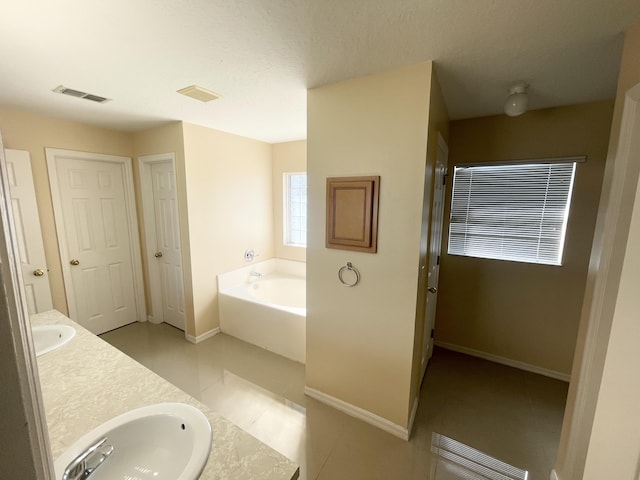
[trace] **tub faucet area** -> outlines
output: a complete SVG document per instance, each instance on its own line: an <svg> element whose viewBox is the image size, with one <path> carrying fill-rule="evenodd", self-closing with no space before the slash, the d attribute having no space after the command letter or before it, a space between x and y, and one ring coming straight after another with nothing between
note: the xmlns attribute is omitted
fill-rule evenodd
<svg viewBox="0 0 640 480"><path fill-rule="evenodd" d="M306 362L306 263L272 258L256 265L224 273L218 275L218 299L220 326L222 332L301 363Z"/></svg>

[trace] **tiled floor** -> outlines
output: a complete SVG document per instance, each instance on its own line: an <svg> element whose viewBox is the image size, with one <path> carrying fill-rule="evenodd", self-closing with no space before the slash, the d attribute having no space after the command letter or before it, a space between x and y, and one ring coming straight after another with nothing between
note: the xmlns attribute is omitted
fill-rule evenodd
<svg viewBox="0 0 640 480"><path fill-rule="evenodd" d="M102 338L187 392L264 442L301 465L301 480L375 480L404 479L439 480L446 477L437 473L431 451L432 432L438 432L529 472L529 480L547 480L555 458L568 385L563 382L437 348L430 363L421 393L421 399L411 440L406 442L303 395L305 379L304 366L221 333L197 346L187 343L182 332L164 324L137 323L105 334Z"/></svg>

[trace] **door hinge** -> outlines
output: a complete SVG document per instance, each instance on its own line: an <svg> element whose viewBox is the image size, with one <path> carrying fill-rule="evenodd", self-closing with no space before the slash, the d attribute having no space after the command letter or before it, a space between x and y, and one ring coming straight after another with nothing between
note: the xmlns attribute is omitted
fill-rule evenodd
<svg viewBox="0 0 640 480"><path fill-rule="evenodd" d="M437 265L440 265L440 255L438 255L437 258Z"/></svg>
<svg viewBox="0 0 640 480"><path fill-rule="evenodd" d="M443 176L443 185L446 185L446 179L448 174L446 172Z"/></svg>
<svg viewBox="0 0 640 480"><path fill-rule="evenodd" d="M431 329L431 338L434 338L434 329Z"/></svg>

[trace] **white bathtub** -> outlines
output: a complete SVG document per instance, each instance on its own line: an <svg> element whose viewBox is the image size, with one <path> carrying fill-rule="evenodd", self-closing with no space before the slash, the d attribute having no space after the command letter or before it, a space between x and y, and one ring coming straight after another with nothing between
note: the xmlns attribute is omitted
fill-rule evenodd
<svg viewBox="0 0 640 480"><path fill-rule="evenodd" d="M273 259L253 264L218 276L218 294L221 331L225 333L302 363L306 362L306 284L304 263L277 259ZM260 273L260 278L249 275L252 271Z"/></svg>

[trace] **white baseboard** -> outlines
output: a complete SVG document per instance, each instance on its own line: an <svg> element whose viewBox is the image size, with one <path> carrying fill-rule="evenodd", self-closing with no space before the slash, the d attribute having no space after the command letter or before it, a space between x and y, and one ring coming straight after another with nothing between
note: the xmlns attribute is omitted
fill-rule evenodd
<svg viewBox="0 0 640 480"><path fill-rule="evenodd" d="M196 344L208 339L220 333L220 327L217 327L196 337L193 336L188 334L185 334L186 339L190 342L194 344Z"/></svg>
<svg viewBox="0 0 640 480"><path fill-rule="evenodd" d="M554 468L551 472L550 476L550 480L560 480L560 478Z"/></svg>
<svg viewBox="0 0 640 480"><path fill-rule="evenodd" d="M466 347L439 341L434 341L435 345L439 347L473 356L494 362L545 376L567 382L570 382L570 375L523 362L492 354Z"/></svg>
<svg viewBox="0 0 640 480"><path fill-rule="evenodd" d="M305 386L304 393L309 396L346 414L370 424L404 440L408 440L409 436L409 430L373 413L315 389Z"/></svg>

